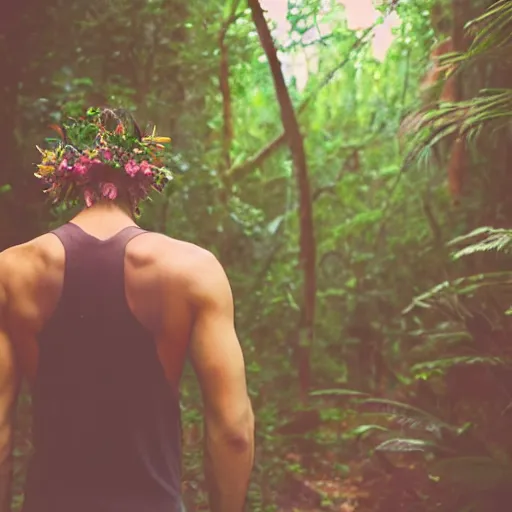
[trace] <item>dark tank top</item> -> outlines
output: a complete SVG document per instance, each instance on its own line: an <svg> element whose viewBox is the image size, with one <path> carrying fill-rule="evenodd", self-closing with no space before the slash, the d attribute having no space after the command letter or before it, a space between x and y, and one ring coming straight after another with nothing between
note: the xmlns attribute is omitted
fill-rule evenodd
<svg viewBox="0 0 512 512"><path fill-rule="evenodd" d="M87 234L71 222L52 232L63 242L66 258L63 290L56 311L39 336L39 362L33 397L33 428L34 452L26 483L24 512L172 512L181 510L180 489L180 469L181 463L179 402L167 381L159 359L153 337L134 317L128 306L125 294L124 259L127 242L146 232L136 227L127 227L108 240L103 241Z"/></svg>

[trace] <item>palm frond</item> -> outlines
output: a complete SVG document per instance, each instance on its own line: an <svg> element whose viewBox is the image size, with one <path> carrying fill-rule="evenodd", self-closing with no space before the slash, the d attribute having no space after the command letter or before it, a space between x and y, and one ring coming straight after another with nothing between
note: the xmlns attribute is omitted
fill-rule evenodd
<svg viewBox="0 0 512 512"><path fill-rule="evenodd" d="M414 375L428 378L436 374L443 374L451 368L458 366L477 365L491 366L495 367L497 366L510 367L511 361L507 359L496 357L470 356L458 356L460 357L455 357L419 363L410 368Z"/></svg>
<svg viewBox="0 0 512 512"><path fill-rule="evenodd" d="M360 404L360 409L366 411L371 411L383 414L396 421L403 427L408 427L415 430L419 429L428 431L439 437L442 430L450 431L455 433L458 431L457 427L449 424L426 411L408 404L386 399L373 398L364 400Z"/></svg>
<svg viewBox="0 0 512 512"><path fill-rule="evenodd" d="M488 235L486 237L472 244L467 246L453 254L453 258L456 259L477 253L492 251L500 251L507 252L511 250L512 244L512 230L506 229L498 229L487 227L483 227L475 230L468 234L453 240L447 245L451 246L456 245L484 235Z"/></svg>
<svg viewBox="0 0 512 512"><path fill-rule="evenodd" d="M366 397L369 395L363 392L341 388L337 389L332 389L318 390L310 392L310 396L316 397L320 396L321 397L344 397L349 399L354 398L361 398Z"/></svg>
<svg viewBox="0 0 512 512"><path fill-rule="evenodd" d="M472 99L451 103L439 102L436 106L429 105L413 116L414 122L407 121L407 133L412 134L406 153L404 169L414 162L422 163L430 157L433 147L447 137L456 136L471 141L482 135L510 125L512 114L512 89L483 89ZM439 66L447 72L447 80L467 68L476 65L476 60L483 60L487 63L492 61L499 65L512 62L512 0L499 0L487 9L485 13L468 23L466 29L473 39L471 46L466 52L450 52L439 57Z"/></svg>
<svg viewBox="0 0 512 512"><path fill-rule="evenodd" d="M493 129L499 129L507 126L512 119L512 89L483 89L478 96L469 100L453 103L442 103L432 111L430 106L425 108L414 116L414 120L408 121L408 126L413 132L413 136L409 144L405 159L405 167L416 161L421 160L425 154L443 140L452 135L469 139L474 139L480 135L483 128L493 123Z"/></svg>
<svg viewBox="0 0 512 512"><path fill-rule="evenodd" d="M480 54L492 47L501 47L508 44L512 41L512 33L510 29L512 25L512 2L509 0L500 0L495 3L483 14L466 25L467 30L475 36L469 52L470 54Z"/></svg>
<svg viewBox="0 0 512 512"><path fill-rule="evenodd" d="M481 289L494 288L502 286L510 287L512 284L512 271L498 272L479 274L469 276L455 279L451 281L446 281L437 285L426 292L414 298L410 305L405 308L402 313L407 314L417 308L427 309L436 307L445 309L450 306L463 316L471 316L471 314L465 314L463 310L463 305L455 300L454 297L473 294Z"/></svg>
<svg viewBox="0 0 512 512"><path fill-rule="evenodd" d="M377 451L390 452L422 452L436 450L434 451L453 452L453 451L444 446L429 440L419 439L397 438L384 441L374 449Z"/></svg>

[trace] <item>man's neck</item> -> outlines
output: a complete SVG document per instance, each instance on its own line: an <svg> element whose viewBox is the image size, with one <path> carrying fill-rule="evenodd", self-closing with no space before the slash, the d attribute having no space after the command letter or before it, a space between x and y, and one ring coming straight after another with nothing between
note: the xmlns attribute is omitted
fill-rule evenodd
<svg viewBox="0 0 512 512"><path fill-rule="evenodd" d="M111 202L100 202L90 207L85 208L72 219L72 222L86 228L91 228L94 232L96 227L107 233L118 230L129 225L136 225L130 211L122 206Z"/></svg>

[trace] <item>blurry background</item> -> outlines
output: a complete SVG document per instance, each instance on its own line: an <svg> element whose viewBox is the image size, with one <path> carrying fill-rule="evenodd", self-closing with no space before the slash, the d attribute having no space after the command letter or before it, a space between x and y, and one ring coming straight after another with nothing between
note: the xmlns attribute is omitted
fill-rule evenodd
<svg viewBox="0 0 512 512"><path fill-rule="evenodd" d="M512 410L510 264L511 219L512 1L481 0L262 0L284 73L286 88L302 133L284 137L276 88L247 1L163 0L28 0L3 6L0 21L0 248L21 243L68 219L73 212L48 205L33 174L38 155L34 147L51 134L48 126L93 104L131 108L140 123L174 139L168 158L176 178L167 191L144 206L142 226L202 245L216 253L228 271L236 299L238 332L246 355L249 384L257 417L257 458L248 509L254 512L324 510L351 512L498 512L511 510ZM200 400L193 377L187 372L183 391L185 487L190 510L204 510ZM24 395L19 417L15 508L19 506L30 441L29 401ZM297 165L286 144L293 139L305 148L306 161ZM450 246L446 243L477 228L481 231Z"/></svg>

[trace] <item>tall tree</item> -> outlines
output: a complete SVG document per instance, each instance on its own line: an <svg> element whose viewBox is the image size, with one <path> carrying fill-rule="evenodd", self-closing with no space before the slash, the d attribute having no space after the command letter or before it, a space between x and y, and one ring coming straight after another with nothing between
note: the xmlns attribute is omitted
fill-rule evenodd
<svg viewBox="0 0 512 512"><path fill-rule="evenodd" d="M249 0L249 5L262 47L267 57L272 75L277 98L280 108L281 118L293 161L299 198L300 236L300 263L303 274L303 294L300 313L299 334L297 342L300 388L303 399L307 396L311 381L310 354L314 336L316 285L316 243L315 239L311 190L303 138L294 109L289 92L287 88L275 45L261 6L259 0Z"/></svg>
<svg viewBox="0 0 512 512"><path fill-rule="evenodd" d="M40 23L44 25L46 12L36 0L30 0L22 3L10 3L3 10L0 20L0 60L2 67L0 78L0 150L2 157L0 180L0 251L12 245L20 243L38 234L38 223L33 209L38 197L37 188L23 164L23 157L20 138L17 132L20 128L17 124L21 116L19 96L20 90L31 80L38 84L38 77L31 73L30 63L38 57L36 50L31 47L31 36ZM53 5L47 2L45 8Z"/></svg>

